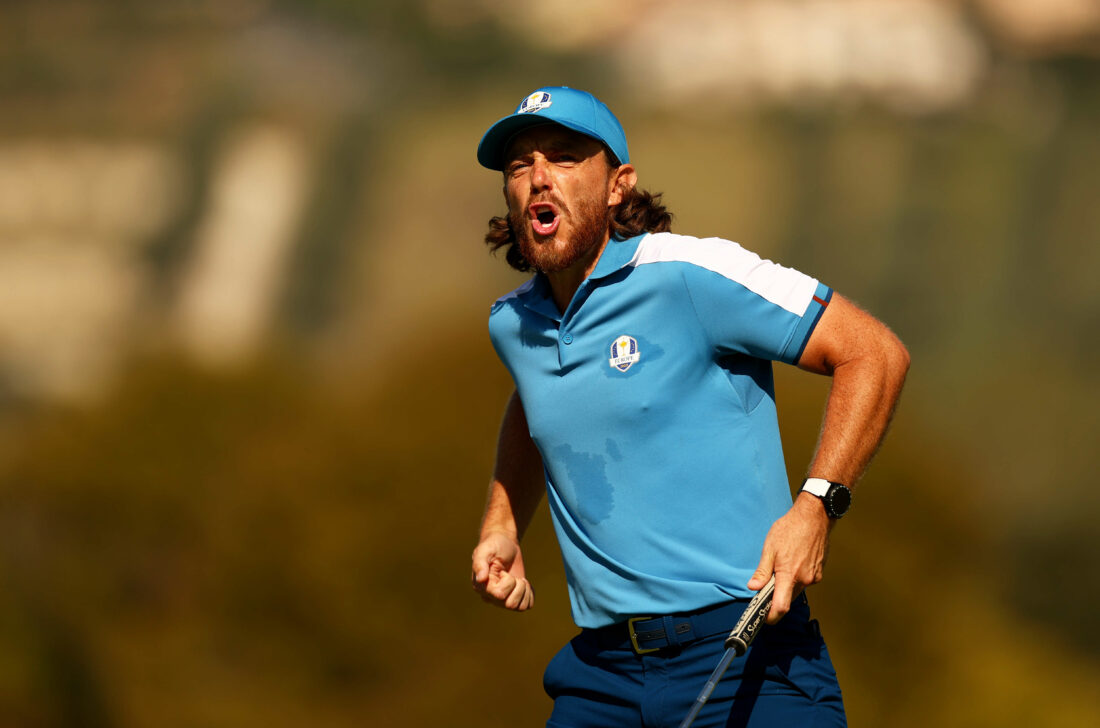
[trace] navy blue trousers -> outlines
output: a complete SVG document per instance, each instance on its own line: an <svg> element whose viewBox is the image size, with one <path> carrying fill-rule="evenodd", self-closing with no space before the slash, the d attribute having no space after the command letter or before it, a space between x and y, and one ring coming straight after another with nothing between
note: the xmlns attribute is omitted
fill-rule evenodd
<svg viewBox="0 0 1100 728"><path fill-rule="evenodd" d="M611 644L597 632L585 629L551 659L544 676L544 688L555 704L547 728L677 728L723 655L726 633L710 636L681 647L669 647L654 653L637 655L629 645ZM840 688L817 622L810 619L808 605L803 594L780 624L764 627L746 654L734 660L694 723L697 728L759 728L765 726L832 727L847 726Z"/></svg>

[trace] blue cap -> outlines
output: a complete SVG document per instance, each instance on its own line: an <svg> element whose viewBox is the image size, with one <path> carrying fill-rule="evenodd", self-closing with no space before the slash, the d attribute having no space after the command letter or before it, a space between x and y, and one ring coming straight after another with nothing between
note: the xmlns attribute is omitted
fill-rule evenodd
<svg viewBox="0 0 1100 728"><path fill-rule="evenodd" d="M493 124L484 135L478 147L477 155L480 165L493 170L503 170L507 145L516 134L529 127L549 122L555 123L595 139L606 146L619 164L629 163L627 142L622 126L609 108L590 93L566 87L543 87L528 95L511 115L502 118Z"/></svg>

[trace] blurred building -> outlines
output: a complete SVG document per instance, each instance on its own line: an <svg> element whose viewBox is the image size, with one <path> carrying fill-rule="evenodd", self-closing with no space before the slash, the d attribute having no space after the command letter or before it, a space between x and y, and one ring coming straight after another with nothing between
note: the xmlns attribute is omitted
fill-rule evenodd
<svg viewBox="0 0 1100 728"><path fill-rule="evenodd" d="M107 142L74 136L50 137L31 132L26 136L0 140L0 372L4 389L20 397L78 398L106 382L124 352L133 344L132 337L141 311L144 276L139 264L139 246L170 219L179 191L181 162L163 146L134 139Z"/></svg>

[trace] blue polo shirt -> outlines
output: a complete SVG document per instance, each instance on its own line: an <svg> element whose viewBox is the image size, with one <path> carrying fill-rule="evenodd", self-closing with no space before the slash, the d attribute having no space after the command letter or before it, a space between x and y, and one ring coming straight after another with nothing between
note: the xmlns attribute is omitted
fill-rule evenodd
<svg viewBox="0 0 1100 728"><path fill-rule="evenodd" d="M791 505L775 408L771 361L796 362L833 292L811 277L762 259L733 242L660 233L609 242L591 275L582 283L563 315L556 308L546 279L540 274L493 304L489 325L492 343L514 380L545 469L549 507L563 557L574 619L579 627L601 627L635 616L681 612L752 595L745 586L758 563L767 530Z"/></svg>

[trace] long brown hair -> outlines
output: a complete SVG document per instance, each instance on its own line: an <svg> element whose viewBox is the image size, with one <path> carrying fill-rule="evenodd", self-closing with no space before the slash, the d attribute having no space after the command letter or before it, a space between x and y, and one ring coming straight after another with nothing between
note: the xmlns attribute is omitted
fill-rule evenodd
<svg viewBox="0 0 1100 728"><path fill-rule="evenodd" d="M667 232L671 230L672 215L661 202L661 193L654 194L632 187L624 196L623 201L614 208L609 225L611 236L616 239L623 240L647 232ZM498 216L490 219L488 231L485 236L485 242L493 253L504 246L506 262L513 268L522 272L528 272L534 269L522 254L516 240L515 234L507 216Z"/></svg>

